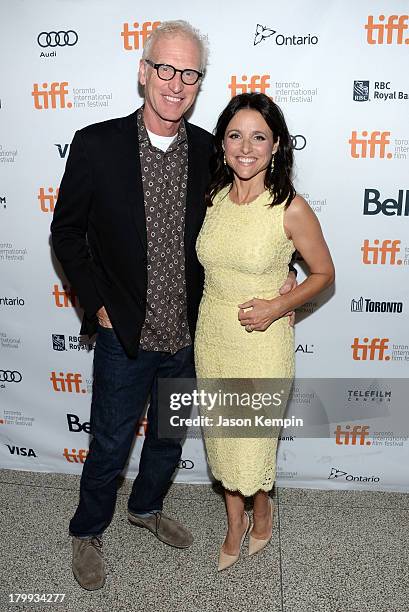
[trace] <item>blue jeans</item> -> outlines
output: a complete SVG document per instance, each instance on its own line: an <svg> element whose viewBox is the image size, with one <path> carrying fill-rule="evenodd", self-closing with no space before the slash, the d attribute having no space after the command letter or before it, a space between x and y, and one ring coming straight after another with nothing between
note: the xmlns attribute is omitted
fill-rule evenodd
<svg viewBox="0 0 409 612"><path fill-rule="evenodd" d="M183 440L158 437L158 378L194 378L193 347L188 346L173 354L162 352L140 350L137 359L127 357L113 329L99 327L94 357L94 381L91 411L91 427L92 439L81 477L79 505L69 527L71 534L78 537L101 535L111 522L115 508L117 493L117 478L124 469L136 434L137 426L143 415L150 394L150 404L148 414L148 425L140 459L139 472L134 482L128 505L130 511L139 514L162 509L164 499L181 456Z"/></svg>

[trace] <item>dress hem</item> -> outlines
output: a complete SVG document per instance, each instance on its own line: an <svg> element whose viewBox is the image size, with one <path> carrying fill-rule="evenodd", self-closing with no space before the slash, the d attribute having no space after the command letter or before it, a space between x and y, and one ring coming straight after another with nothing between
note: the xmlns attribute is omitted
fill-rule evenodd
<svg viewBox="0 0 409 612"><path fill-rule="evenodd" d="M222 484L223 488L231 492L238 492L245 497L249 497L254 496L257 492L261 490L265 492L271 491L274 485L274 481L271 485L260 485L253 489L245 489L231 484L227 484L223 479L218 477L213 473L214 478Z"/></svg>

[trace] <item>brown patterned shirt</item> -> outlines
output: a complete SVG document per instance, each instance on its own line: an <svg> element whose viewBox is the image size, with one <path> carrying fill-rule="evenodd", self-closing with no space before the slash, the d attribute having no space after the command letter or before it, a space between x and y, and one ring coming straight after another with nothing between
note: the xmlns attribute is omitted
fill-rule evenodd
<svg viewBox="0 0 409 612"><path fill-rule="evenodd" d="M140 347L145 350L175 353L182 348L192 344L187 321L185 269L184 232L188 167L188 145L184 120L182 119L177 136L165 152L151 144L143 119L143 107L137 112L137 120L141 168L143 185L147 235L147 269L148 279L146 316L141 335Z"/></svg>

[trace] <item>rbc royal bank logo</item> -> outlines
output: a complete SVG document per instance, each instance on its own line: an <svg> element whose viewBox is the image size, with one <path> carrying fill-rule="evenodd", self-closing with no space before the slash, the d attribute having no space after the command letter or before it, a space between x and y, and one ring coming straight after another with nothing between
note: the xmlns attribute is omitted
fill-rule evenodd
<svg viewBox="0 0 409 612"><path fill-rule="evenodd" d="M365 81L363 80L361 81L354 81L353 94L353 100L356 101L368 101L369 99L369 81Z"/></svg>
<svg viewBox="0 0 409 612"><path fill-rule="evenodd" d="M65 336L60 334L52 334L52 340L53 350L58 351L65 351L66 349L65 340Z"/></svg>

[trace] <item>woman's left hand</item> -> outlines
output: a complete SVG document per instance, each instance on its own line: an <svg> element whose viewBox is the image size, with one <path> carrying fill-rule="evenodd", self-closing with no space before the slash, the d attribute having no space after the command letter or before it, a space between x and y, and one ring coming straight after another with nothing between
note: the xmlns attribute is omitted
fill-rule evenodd
<svg viewBox="0 0 409 612"><path fill-rule="evenodd" d="M280 298L275 298L270 300L254 298L253 299L238 305L239 309L238 318L241 324L248 332L257 331L264 331L270 326L272 322L282 317L283 315L279 306L279 302ZM246 311L243 309L251 309Z"/></svg>

